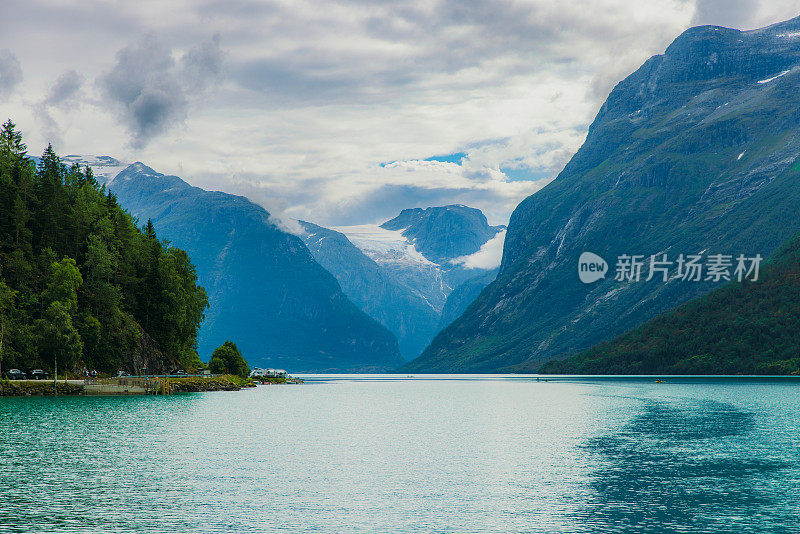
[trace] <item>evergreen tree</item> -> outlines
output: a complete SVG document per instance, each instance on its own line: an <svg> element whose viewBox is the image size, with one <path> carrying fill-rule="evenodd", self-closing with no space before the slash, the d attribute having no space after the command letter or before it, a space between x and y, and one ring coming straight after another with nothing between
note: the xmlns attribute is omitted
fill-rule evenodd
<svg viewBox="0 0 800 534"><path fill-rule="evenodd" d="M126 367L145 336L156 343L162 362L150 362L163 368L189 368L201 365L196 350L197 332L209 302L205 291L197 285L197 276L187 254L160 241L151 222L139 230L133 218L118 205L114 196L97 183L90 169L63 165L52 146L47 147L38 166L26 155L27 147L9 119L0 131L0 332L0 356L5 367L52 369L57 361L60 370L82 365L110 372Z"/></svg>
<svg viewBox="0 0 800 534"><path fill-rule="evenodd" d="M16 132L16 126L10 118L2 125L2 132L0 135L0 148L6 156L10 156L16 160L20 160L25 157L27 150L27 146L23 142L21 132Z"/></svg>

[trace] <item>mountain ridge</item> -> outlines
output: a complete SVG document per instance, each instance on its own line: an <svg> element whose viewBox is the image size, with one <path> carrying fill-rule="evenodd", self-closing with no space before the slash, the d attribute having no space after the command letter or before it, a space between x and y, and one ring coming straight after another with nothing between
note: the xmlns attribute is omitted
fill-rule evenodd
<svg viewBox="0 0 800 534"><path fill-rule="evenodd" d="M650 320L633 330L566 359L547 362L538 372L565 374L639 374L784 375L800 373L800 344L797 334L800 329L800 237L796 236L763 265L757 280L733 281L701 297L689 301Z"/></svg>
<svg viewBox="0 0 800 534"><path fill-rule="evenodd" d="M487 270L481 266L471 267L466 259L481 252L483 246L503 230L505 226L490 226L480 210L461 205L405 209L396 217L382 224L326 228L304 221L299 222L304 229L303 240L318 262L335 275L347 296L369 315L391 330L398 339L402 354L409 359L417 356L428 344L441 327L442 313L446 307L451 315L464 308L469 302L448 303L453 290L470 279L472 285L488 283ZM474 291L463 295L474 296Z"/></svg>
<svg viewBox="0 0 800 534"><path fill-rule="evenodd" d="M162 174L138 161L115 176L108 184L123 206L140 219L151 219L162 236L186 249L197 266L199 279L208 291L211 305L200 332L199 350L208 353L227 339L234 340L251 363L263 366L286 367L294 372L388 370L402 362L396 341L391 333L356 307L342 292L337 280L316 262L301 239L280 229L271 219L269 212L244 197L194 187L176 176Z"/></svg>
<svg viewBox="0 0 800 534"><path fill-rule="evenodd" d="M623 254L694 253L707 249L722 253L770 254L800 229L797 219L788 215L800 209L794 163L800 155L800 141L796 132L800 123L800 104L795 88L800 75L800 19L749 32L704 26L685 31L660 55L654 56L614 88L589 128L586 141L554 181L519 204L511 216L498 279L485 288L464 314L439 334L419 358L403 369L416 372L486 372L536 366L552 358L563 357L630 329L665 310L711 290L717 285L708 281L695 284L622 284L608 278L587 287L576 278L577 257L586 250L611 259Z"/></svg>

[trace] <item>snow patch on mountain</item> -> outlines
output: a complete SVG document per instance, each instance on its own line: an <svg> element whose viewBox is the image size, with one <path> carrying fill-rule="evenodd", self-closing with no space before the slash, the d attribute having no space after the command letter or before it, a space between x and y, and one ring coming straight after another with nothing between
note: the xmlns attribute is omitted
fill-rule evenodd
<svg viewBox="0 0 800 534"><path fill-rule="evenodd" d="M766 79L760 80L756 83L760 84L764 84L770 82L791 72L791 70L785 70L780 73L772 77Z"/></svg>
<svg viewBox="0 0 800 534"><path fill-rule="evenodd" d="M68 166L77 164L81 167L88 167L92 169L95 177L100 183L108 184L123 170L128 167L128 163L107 155L80 155L72 154L61 158L64 163Z"/></svg>
<svg viewBox="0 0 800 534"><path fill-rule="evenodd" d="M437 265L424 257L407 238L402 235L403 230L388 230L372 224L368 225L359 225L332 227L332 229L344 234L351 242L369 257L380 264L398 263L415 264L426 266L435 266Z"/></svg>

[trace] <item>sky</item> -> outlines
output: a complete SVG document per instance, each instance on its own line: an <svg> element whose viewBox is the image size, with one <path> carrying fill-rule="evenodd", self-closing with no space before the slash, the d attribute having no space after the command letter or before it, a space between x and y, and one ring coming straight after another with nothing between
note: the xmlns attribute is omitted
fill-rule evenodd
<svg viewBox="0 0 800 534"><path fill-rule="evenodd" d="M50 141L60 154L110 155L127 162L141 161L162 173L178 175L193 185L247 196L284 220L302 219L329 226L376 223L392 218L403 208L464 204L482 209L492 224L505 224L515 205L553 179L585 139L587 127L612 87L652 55L661 53L684 30L699 23L753 29L800 15L800 0L597 0L589 2L541 0L514 1L436 0L420 1L322 0L137 0L1 0L0 5L0 119L12 118L23 132L32 154L40 154Z"/></svg>

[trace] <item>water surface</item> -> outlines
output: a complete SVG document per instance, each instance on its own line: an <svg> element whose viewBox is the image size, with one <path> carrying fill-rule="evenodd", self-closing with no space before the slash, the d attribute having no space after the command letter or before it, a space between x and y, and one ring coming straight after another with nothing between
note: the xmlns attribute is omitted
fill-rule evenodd
<svg viewBox="0 0 800 534"><path fill-rule="evenodd" d="M800 520L800 430L798 382L773 380L671 380L659 385L651 379L579 379L539 381L531 377L334 377L314 377L302 386L262 386L254 390L148 397L0 398L0 532L642 532L796 532Z"/></svg>

